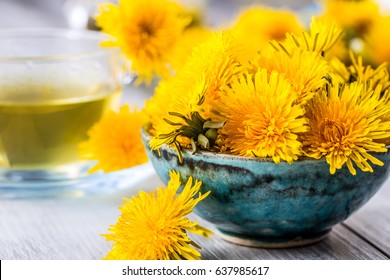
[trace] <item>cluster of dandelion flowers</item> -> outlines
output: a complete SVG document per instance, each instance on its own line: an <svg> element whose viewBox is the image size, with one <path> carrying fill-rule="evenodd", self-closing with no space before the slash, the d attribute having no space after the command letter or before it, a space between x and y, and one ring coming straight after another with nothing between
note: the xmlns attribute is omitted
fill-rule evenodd
<svg viewBox="0 0 390 280"><path fill-rule="evenodd" d="M158 188L156 191L150 193L140 192L138 197L134 197L131 199L126 199L122 207L120 207L121 215L116 224L110 227L111 234L104 234L107 240L113 242L113 247L106 257L106 259L124 260L179 260L184 259L195 260L200 258L200 254L196 248L200 248L195 242L191 240L187 234L189 232L207 237L213 233L186 217L199 202L208 196L209 192L202 194L199 192L202 182L189 178L180 194L176 193L182 184L179 173L171 171L170 178L167 187Z"/></svg>
<svg viewBox="0 0 390 280"><path fill-rule="evenodd" d="M240 76L232 82L231 87L226 89L225 93L220 100L220 105L215 108L222 117L226 119L226 125L220 130L226 146L232 154L244 156L261 157L261 158L270 157L277 163L283 160L291 163L301 155L301 148L302 144L298 140L298 135L307 130L306 119L303 117L304 113L302 106L294 103L297 97L289 81L285 79L283 75L274 71L269 74L266 69L259 70L254 76L250 74Z"/></svg>
<svg viewBox="0 0 390 280"><path fill-rule="evenodd" d="M97 24L103 29L101 30L111 36L109 40L103 43L103 46L112 47L119 47L123 53L131 62L131 67L139 76L139 81L150 81L155 74L164 77L169 75L171 70L168 65L170 57L172 56L172 48L182 35L184 29L190 22L190 18L184 16L183 9L177 3L166 0L120 0L118 5L107 3L99 6L99 14L96 16Z"/></svg>
<svg viewBox="0 0 390 280"><path fill-rule="evenodd" d="M147 157L141 140L140 133L142 125L146 122L146 118L144 114L135 110L130 110L129 106L123 105L118 113L111 111L105 116L88 131L89 139L79 145L79 154L84 159L97 161L97 164L89 172L94 172L98 170L102 170L106 172L116 171L138 165L147 162Z"/></svg>
<svg viewBox="0 0 390 280"><path fill-rule="evenodd" d="M305 155L318 159L324 157L330 166L330 173L333 174L339 169L346 165L352 174L356 175L355 165L363 171L368 172L374 172L369 162L381 166L384 164L368 152L387 152L385 145L378 140L390 137L390 122L382 120L383 116L390 112L390 107L381 106L385 99L381 97L380 86L375 90L368 93L364 93L364 85L356 82L349 85L329 87L329 90L324 90L308 103L306 115L310 129L302 137L304 144Z"/></svg>

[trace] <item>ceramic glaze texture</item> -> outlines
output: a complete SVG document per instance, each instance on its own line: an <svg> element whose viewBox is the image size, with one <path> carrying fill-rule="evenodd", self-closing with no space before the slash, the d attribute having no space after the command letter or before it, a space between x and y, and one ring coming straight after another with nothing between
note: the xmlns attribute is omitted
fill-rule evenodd
<svg viewBox="0 0 390 280"><path fill-rule="evenodd" d="M334 176L329 173L329 165L323 160L314 160L308 159L297 161L292 164L282 162L278 164L258 159L210 153L198 153L193 155L189 152L183 152L184 163L179 163L176 151L166 145L162 148L159 156L157 151L151 151L148 147L149 136L143 132L143 140L149 157L156 171L165 184L169 179L169 170L177 170L185 181L190 176L203 182L201 193L211 191L210 195L195 208L195 212L201 217L210 222L231 241L247 245L267 247L286 247L306 244L320 239L330 230L332 226L344 220L371 198L388 176L390 163L390 153L374 155L386 164L382 167L374 166L374 173L366 173L358 170L356 176L351 175L347 168L339 169Z"/></svg>

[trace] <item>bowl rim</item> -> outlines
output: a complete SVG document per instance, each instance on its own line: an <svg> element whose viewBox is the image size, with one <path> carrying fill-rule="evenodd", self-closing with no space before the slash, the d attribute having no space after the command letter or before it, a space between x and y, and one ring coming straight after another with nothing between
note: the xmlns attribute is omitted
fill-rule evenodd
<svg viewBox="0 0 390 280"><path fill-rule="evenodd" d="M246 161L261 162L265 163L286 164L290 164L282 159L280 163L276 163L270 158L263 158L242 156L236 155L219 153L201 150L192 155L192 150L185 148L182 149L183 156L195 158L197 157L202 158L213 158L217 157L232 161L235 160ZM323 157L319 159L310 158L306 156L299 156L297 160L293 161L290 165L298 162L324 162L327 160ZM152 136L146 129L147 126L143 126L141 129L141 137L146 140L147 149L151 150L149 144L148 144ZM167 144L163 144L160 149L164 149L177 154L176 150ZM372 154L377 154L382 155L390 152L390 144L385 146L388 150L386 153L370 152Z"/></svg>

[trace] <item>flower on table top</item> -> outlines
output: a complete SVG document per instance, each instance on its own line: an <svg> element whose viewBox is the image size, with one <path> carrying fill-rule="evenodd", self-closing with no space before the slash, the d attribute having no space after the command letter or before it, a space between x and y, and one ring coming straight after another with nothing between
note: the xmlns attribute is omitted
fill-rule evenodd
<svg viewBox="0 0 390 280"><path fill-rule="evenodd" d="M143 124L147 122L144 114L135 110L131 110L127 105L121 107L118 113L111 111L90 129L88 133L89 139L81 144L79 152L83 159L92 160L96 160L97 164L89 172L101 170L108 172L124 169L147 162L147 158L139 133Z"/></svg>
<svg viewBox="0 0 390 280"><path fill-rule="evenodd" d="M226 123L221 129L225 144L230 153L243 156L270 157L277 163L283 160L291 163L301 155L301 148L302 144L298 141L298 135L303 132L307 131L306 120L303 116L304 111L301 105L293 104L296 99L296 94L292 88L290 82L284 78L283 74L273 72L268 75L267 70L261 69L254 76L249 74L240 76L232 82L231 86L225 89L225 93L216 107L216 111L226 119Z"/></svg>
<svg viewBox="0 0 390 280"><path fill-rule="evenodd" d="M99 13L96 17L97 24L103 29L101 30L111 36L109 40L103 43L103 46L112 47L119 47L124 54L131 62L131 70L136 72L139 77L139 81L145 80L149 83L154 75L162 76L164 77L169 75L171 70L169 64L169 59L172 54L172 46L177 42L186 26L190 23L190 19L184 15L182 8L177 3L166 0L120 0L118 5L110 3L103 4L99 6Z"/></svg>
<svg viewBox="0 0 390 280"><path fill-rule="evenodd" d="M267 53L260 55L259 59L253 65L256 70L260 67L268 70L268 72L276 71L286 76L284 77L290 81L297 96L295 103L305 103L313 97L316 91L322 87L326 82L326 78L329 72L329 66L327 61L317 53L301 50L295 50L290 53L283 51Z"/></svg>
<svg viewBox="0 0 390 280"><path fill-rule="evenodd" d="M377 140L386 138L390 136L390 121L383 121L382 116L389 113L390 107L380 106L385 100L381 96L380 87L377 87L375 91L364 93L364 84L355 82L349 85L328 87L329 90L324 90L306 105L306 115L310 129L302 136L305 154L310 157L318 159L324 157L330 166L330 173L333 174L339 169L346 165L352 174L356 174L354 164L363 171L373 172L370 163L382 166L384 164L367 151L380 152L387 152L386 145Z"/></svg>
<svg viewBox="0 0 390 280"><path fill-rule="evenodd" d="M177 193L182 183L179 173L171 171L170 178L167 187L162 187L151 193L140 192L138 196L130 199L126 199L121 208L120 206L121 214L116 224L111 226L108 230L112 233L102 235L109 241L113 242L113 248L104 259L127 260L180 260L184 259L193 260L200 259L200 254L196 248L200 249L199 245L190 239L188 232L198 234L208 237L213 233L201 226L196 222L191 221L187 216L197 204L208 196L209 192L202 194L199 192L202 182L197 180L193 183L192 177L190 177L180 193Z"/></svg>

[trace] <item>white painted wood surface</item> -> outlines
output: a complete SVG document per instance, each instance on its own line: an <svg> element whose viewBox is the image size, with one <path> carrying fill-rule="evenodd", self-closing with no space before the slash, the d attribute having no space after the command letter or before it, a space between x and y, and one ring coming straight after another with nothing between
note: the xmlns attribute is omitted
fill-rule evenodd
<svg viewBox="0 0 390 280"><path fill-rule="evenodd" d="M102 259L111 247L99 234L106 233L110 224L114 223L119 214L118 207L122 202L122 197L129 197L141 189L150 190L162 184L155 174L149 179L142 181L128 189L110 195L79 198L22 200L0 200L0 259ZM390 220L388 202L390 198L390 179L372 200L346 222L348 228L342 224L335 227L328 237L323 241L314 245L292 249L279 249L275 250L252 248L231 244L214 235L209 239L197 236L192 237L203 247L202 254L204 259L389 259ZM202 221L207 227L212 226ZM192 219L200 219L193 215Z"/></svg>

